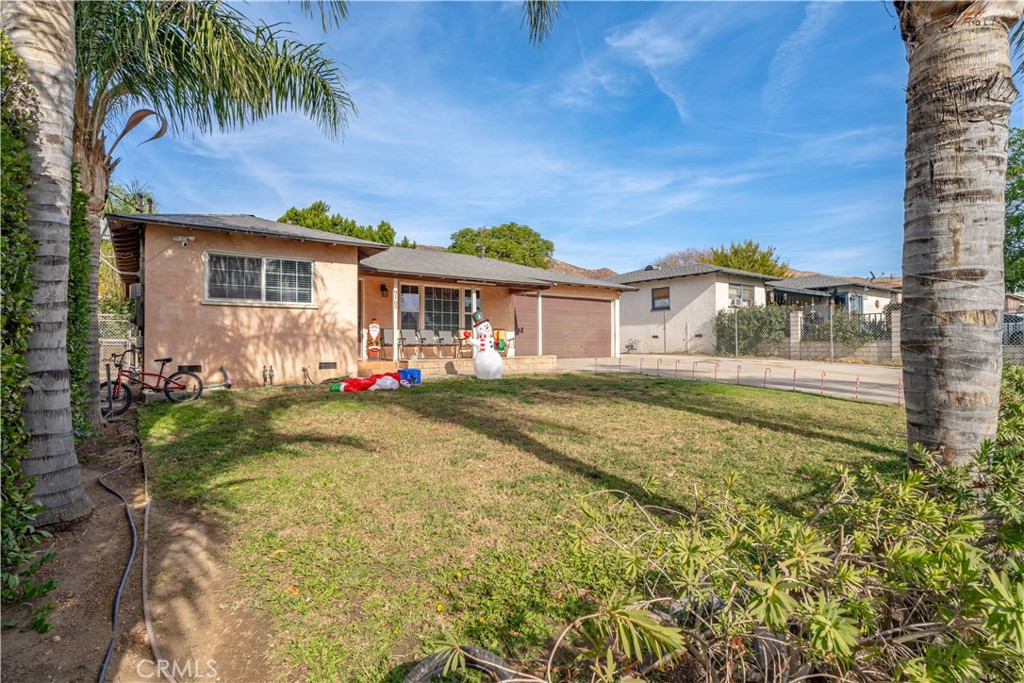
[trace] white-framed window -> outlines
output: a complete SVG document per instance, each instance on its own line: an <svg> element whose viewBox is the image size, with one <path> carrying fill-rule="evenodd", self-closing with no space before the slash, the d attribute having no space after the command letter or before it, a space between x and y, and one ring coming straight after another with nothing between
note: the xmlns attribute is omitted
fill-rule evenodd
<svg viewBox="0 0 1024 683"><path fill-rule="evenodd" d="M454 331L459 329L460 318L459 301L461 291L457 288L426 286L424 290L424 330L444 331Z"/></svg>
<svg viewBox="0 0 1024 683"><path fill-rule="evenodd" d="M670 307L670 287L662 287L660 288L653 288L651 291L651 310L668 310Z"/></svg>
<svg viewBox="0 0 1024 683"><path fill-rule="evenodd" d="M728 295L730 305L738 299L741 303L741 307L753 307L755 302L753 285L739 284L729 284Z"/></svg>
<svg viewBox="0 0 1024 683"><path fill-rule="evenodd" d="M400 286L400 329L415 330L419 330L420 304L419 285L406 285L404 284Z"/></svg>
<svg viewBox="0 0 1024 683"><path fill-rule="evenodd" d="M213 302L228 302L310 305L314 304L313 281L313 261L288 259L249 255L206 252L206 300Z"/></svg>
<svg viewBox="0 0 1024 683"><path fill-rule="evenodd" d="M463 304L464 322L462 329L471 330L473 327L472 313L477 309L482 309L482 301L481 290L464 289L463 294L464 306ZM475 309L473 298L475 290Z"/></svg>

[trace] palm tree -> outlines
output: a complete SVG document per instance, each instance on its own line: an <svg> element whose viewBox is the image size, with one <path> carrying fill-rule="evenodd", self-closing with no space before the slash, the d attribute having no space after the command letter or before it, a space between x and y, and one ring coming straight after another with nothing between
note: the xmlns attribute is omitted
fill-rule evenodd
<svg viewBox="0 0 1024 683"><path fill-rule="evenodd" d="M344 88L342 73L323 53L320 45L308 45L292 40L283 28L251 21L221 0L169 1L133 0L120 2L80 2L75 5L78 73L74 96L74 160L80 164L80 182L89 195L88 209L91 236L92 272L90 304L93 310L90 373L91 415L99 421L97 307L100 254L100 221L107 198L111 174L119 161L111 155L123 136L148 117L155 116L162 122L157 138L169 127L173 131L197 130L204 133L237 129L284 111L298 111L313 119L328 136L338 135L355 108ZM301 5L308 14L318 9L325 29L342 21L346 15L345 2L306 2ZM118 134L108 146L107 134Z"/></svg>
<svg viewBox="0 0 1024 683"><path fill-rule="evenodd" d="M29 146L32 157L32 184L28 194L30 209L29 229L38 244L37 259L33 267L34 293L33 327L25 357L31 382L24 403L25 428L29 438L29 453L21 465L25 475L37 479L34 495L45 508L35 519L38 526L77 519L89 513L93 506L84 490L76 457L70 405L70 380L66 350L72 142L72 107L75 79L74 13L72 1L54 2L4 2L2 8L2 25L19 57L25 62L31 83L37 92L39 106L36 133Z"/></svg>
<svg viewBox="0 0 1024 683"><path fill-rule="evenodd" d="M912 463L915 443L937 452L944 466L968 463L982 442L996 434L1002 356L1000 323L1003 304L1003 272L1004 194L1010 107L1018 93L1012 81L1008 33L1021 17L1022 4L1005 2L914 2L895 2L908 59L906 173L903 273L904 294L901 317L903 372L907 407L908 445Z"/></svg>

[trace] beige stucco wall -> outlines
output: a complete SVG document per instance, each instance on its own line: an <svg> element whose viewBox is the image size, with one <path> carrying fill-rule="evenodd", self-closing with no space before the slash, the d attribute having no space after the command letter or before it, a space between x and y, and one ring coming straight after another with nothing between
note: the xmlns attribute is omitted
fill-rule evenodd
<svg viewBox="0 0 1024 683"><path fill-rule="evenodd" d="M638 340L637 352L646 353L713 353L715 349L714 321L717 311L729 307L728 289L730 284L754 285L754 305L765 305L765 291L762 280L711 273L704 275L684 277L637 284L638 292L623 292L620 307L620 343L623 347L631 340ZM670 287L669 310L651 310L651 289Z"/></svg>
<svg viewBox="0 0 1024 683"><path fill-rule="evenodd" d="M357 301L357 251L354 247L156 226L146 227L144 242L144 355L147 372L160 369L153 359L170 356L173 360L166 370L173 373L179 365L202 365L204 381L216 381L216 369L224 365L238 387L262 385L262 366L273 366L276 384L303 382L302 367L308 367L313 380L356 373L358 356ZM310 260L314 261L314 305L232 304L205 301L205 253L209 251ZM195 236L186 248L171 239L178 235ZM320 362L337 362L337 370L317 370Z"/></svg>

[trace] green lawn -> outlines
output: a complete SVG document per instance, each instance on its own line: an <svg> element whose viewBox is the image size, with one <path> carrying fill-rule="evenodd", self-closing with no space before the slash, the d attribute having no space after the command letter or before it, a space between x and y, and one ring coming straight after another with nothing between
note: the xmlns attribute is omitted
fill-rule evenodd
<svg viewBox="0 0 1024 683"><path fill-rule="evenodd" d="M694 485L718 484L735 471L738 492L796 515L813 503L808 499L829 486L834 465L874 465L891 474L903 468L903 412L898 408L792 393L628 375L512 377L495 383L455 378L395 392L336 394L319 387L214 393L193 404L159 404L142 411L142 436L160 496L186 503L210 515L227 530L232 560L243 580L238 590L282 632L280 649L267 659L312 680L399 680L426 638L445 634L528 658L537 654L554 626L587 609L588 592L609 584L610 578L578 557L571 548L578 493L617 488L651 504L683 506Z"/></svg>

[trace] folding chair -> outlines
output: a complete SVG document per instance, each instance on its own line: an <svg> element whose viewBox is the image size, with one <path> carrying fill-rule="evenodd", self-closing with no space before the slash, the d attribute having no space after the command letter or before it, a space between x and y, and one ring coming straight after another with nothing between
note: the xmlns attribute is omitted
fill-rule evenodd
<svg viewBox="0 0 1024 683"><path fill-rule="evenodd" d="M450 351L453 358L456 357L456 343L451 330L442 330L437 332L437 337L439 346L439 350L443 351L446 349Z"/></svg>
<svg viewBox="0 0 1024 683"><path fill-rule="evenodd" d="M422 330L419 335L421 344L425 351L429 349L433 351L435 358L439 356L437 333L433 330Z"/></svg>
<svg viewBox="0 0 1024 683"><path fill-rule="evenodd" d="M381 349L381 358L387 361L387 356L393 348L394 344L394 334L392 329L388 328L384 328L380 331L382 332Z"/></svg>
<svg viewBox="0 0 1024 683"><path fill-rule="evenodd" d="M410 358L409 351L409 347L417 348L422 347L416 330L402 329L400 332L400 340L401 348L406 350L406 358Z"/></svg>

